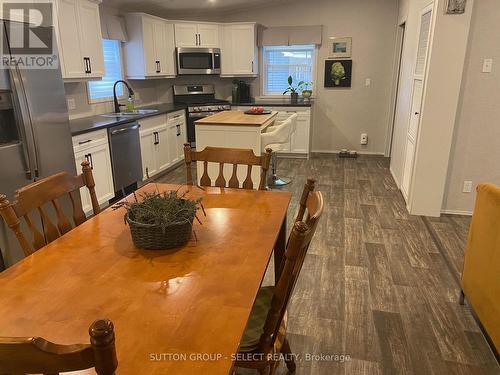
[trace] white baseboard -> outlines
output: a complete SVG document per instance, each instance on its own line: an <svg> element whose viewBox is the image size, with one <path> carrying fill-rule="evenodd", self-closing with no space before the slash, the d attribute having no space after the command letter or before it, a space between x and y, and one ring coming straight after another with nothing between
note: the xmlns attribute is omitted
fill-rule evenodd
<svg viewBox="0 0 500 375"><path fill-rule="evenodd" d="M473 212L471 211L453 210L448 210L442 209L441 212L443 214L455 215L472 216Z"/></svg>
<svg viewBox="0 0 500 375"><path fill-rule="evenodd" d="M391 166L390 165L389 170L396 184L396 185L400 190L400 185L399 181L396 177L394 172Z"/></svg>
<svg viewBox="0 0 500 375"><path fill-rule="evenodd" d="M312 150L311 153L321 153L332 154L336 154L340 153L340 150ZM363 155L373 155L384 156L384 152L380 152L362 151L357 151L358 154Z"/></svg>

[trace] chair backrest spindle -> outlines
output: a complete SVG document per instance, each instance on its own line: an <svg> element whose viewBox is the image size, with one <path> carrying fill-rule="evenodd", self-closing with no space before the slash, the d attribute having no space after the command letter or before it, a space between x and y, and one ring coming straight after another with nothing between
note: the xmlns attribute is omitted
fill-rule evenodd
<svg viewBox="0 0 500 375"><path fill-rule="evenodd" d="M185 144L184 148L187 178L186 179L189 185L193 184L191 165L193 161L203 162L203 172L200 181L200 186L211 186L212 182L208 173L208 163L218 163L218 175L215 181L215 186L223 188L223 187L240 188L240 183L238 179L238 166L247 166L247 174L241 186L243 189L253 189L252 172L253 166L261 166L261 174L259 184L259 190L265 190L266 177L269 166L271 154L271 150L267 149L265 153L260 156L256 156L252 150L227 148L207 147L201 151L196 151L192 150L189 144ZM228 182L224 174L224 168L226 164L232 165L232 173Z"/></svg>

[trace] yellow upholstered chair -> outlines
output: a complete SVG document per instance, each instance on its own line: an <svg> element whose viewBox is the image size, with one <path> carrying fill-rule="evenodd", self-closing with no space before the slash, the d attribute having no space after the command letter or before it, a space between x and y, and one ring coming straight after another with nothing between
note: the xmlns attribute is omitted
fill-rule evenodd
<svg viewBox="0 0 500 375"><path fill-rule="evenodd" d="M492 184L480 184L477 188L477 195L475 207L469 232L468 244L465 253L464 266L461 280L462 294L461 303L463 303L463 297L465 296L477 315L487 333L497 350L500 349L500 187Z"/></svg>

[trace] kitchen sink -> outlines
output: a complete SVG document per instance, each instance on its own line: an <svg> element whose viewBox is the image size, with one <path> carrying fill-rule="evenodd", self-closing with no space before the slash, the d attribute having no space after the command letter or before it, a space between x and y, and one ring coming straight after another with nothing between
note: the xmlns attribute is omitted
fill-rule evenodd
<svg viewBox="0 0 500 375"><path fill-rule="evenodd" d="M155 113L159 111L158 109L136 109L138 110L130 111L126 111L117 113L113 113L103 114L100 116L105 117L131 117L143 115L151 114Z"/></svg>

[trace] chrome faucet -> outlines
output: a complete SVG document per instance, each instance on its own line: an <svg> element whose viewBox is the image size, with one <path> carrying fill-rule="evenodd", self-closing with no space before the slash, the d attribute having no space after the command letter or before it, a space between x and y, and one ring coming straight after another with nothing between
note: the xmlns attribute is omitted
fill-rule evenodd
<svg viewBox="0 0 500 375"><path fill-rule="evenodd" d="M117 80L114 84L113 88L114 108L114 113L119 113L120 111L120 107L124 106L126 105L120 104L119 105L118 101L116 93L116 87L118 83L122 83L127 87L129 95L129 97L134 95L134 92L130 86L126 81L122 80Z"/></svg>

